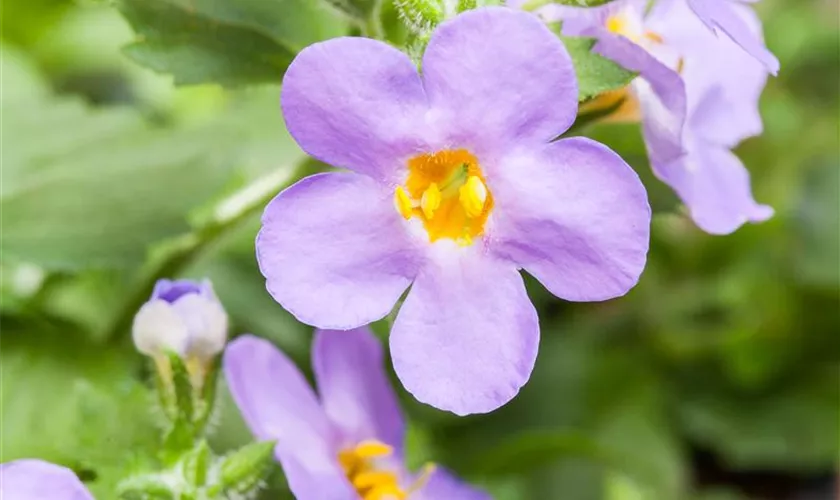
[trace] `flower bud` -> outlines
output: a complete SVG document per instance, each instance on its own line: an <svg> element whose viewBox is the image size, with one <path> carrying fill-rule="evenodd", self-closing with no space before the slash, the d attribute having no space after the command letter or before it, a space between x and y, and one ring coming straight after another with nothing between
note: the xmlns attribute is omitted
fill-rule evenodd
<svg viewBox="0 0 840 500"><path fill-rule="evenodd" d="M196 282L187 280L172 281L163 279L157 282L149 301L141 307L134 319L132 333L135 345L140 352L157 358L168 350L178 354L182 359L206 362L224 349L227 338L228 318L209 281Z"/></svg>

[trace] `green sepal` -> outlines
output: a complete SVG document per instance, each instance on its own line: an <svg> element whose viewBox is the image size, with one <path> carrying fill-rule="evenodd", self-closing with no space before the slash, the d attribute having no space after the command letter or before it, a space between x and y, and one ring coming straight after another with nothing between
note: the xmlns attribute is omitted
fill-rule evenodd
<svg viewBox="0 0 840 500"><path fill-rule="evenodd" d="M416 34L427 33L431 31L445 19L445 7L442 0L395 0L394 4L400 14L401 19L408 26L410 30Z"/></svg>
<svg viewBox="0 0 840 500"><path fill-rule="evenodd" d="M247 493L259 484L267 467L272 461L275 441L252 443L245 446L223 458L220 467L220 486L224 491L242 493Z"/></svg>
<svg viewBox="0 0 840 500"><path fill-rule="evenodd" d="M177 406L175 401L174 392L172 388L172 382L168 379L164 379L164 375L157 368L155 364L154 379L155 388L160 406L166 419L171 422L177 418Z"/></svg>
<svg viewBox="0 0 840 500"><path fill-rule="evenodd" d="M478 4L477 0L459 0L457 6L457 12L460 13L469 10L477 8Z"/></svg>
<svg viewBox="0 0 840 500"><path fill-rule="evenodd" d="M200 488L206 485L207 479L207 475L212 456L209 446L205 440L202 440L196 444L194 448L183 456L181 467L183 475L188 484L196 488Z"/></svg>
<svg viewBox="0 0 840 500"><path fill-rule="evenodd" d="M193 447L195 442L195 434L191 423L179 418L166 433L160 454L161 461L165 464L169 466L173 465L180 459L182 455Z"/></svg>
<svg viewBox="0 0 840 500"><path fill-rule="evenodd" d="M206 427L215 409L219 369L218 357L208 363L199 399L196 403L196 414L194 422L194 428L197 436L203 435L206 431Z"/></svg>
<svg viewBox="0 0 840 500"><path fill-rule="evenodd" d="M183 420L191 424L194 419L194 391L187 368L182 359L176 354L171 352L167 354L170 364L172 379L172 383L177 411L177 420Z"/></svg>
<svg viewBox="0 0 840 500"><path fill-rule="evenodd" d="M128 478L119 484L117 488L118 497L124 500L176 500L175 495L168 486L155 475L142 475Z"/></svg>

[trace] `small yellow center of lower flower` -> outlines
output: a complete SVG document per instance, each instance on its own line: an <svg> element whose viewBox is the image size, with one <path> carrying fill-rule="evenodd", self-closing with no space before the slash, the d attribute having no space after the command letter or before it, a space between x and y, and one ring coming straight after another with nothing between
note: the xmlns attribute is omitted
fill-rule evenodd
<svg viewBox="0 0 840 500"><path fill-rule="evenodd" d="M381 468L381 460L389 458L393 451L390 446L375 440L368 440L360 443L353 448L342 450L339 454L339 461L349 481L355 489L361 500L407 500L411 494L423 487L434 470L434 466L428 465L419 477L406 489L401 488L397 472Z"/></svg>
<svg viewBox="0 0 840 500"><path fill-rule="evenodd" d="M487 218L493 206L493 198L486 184L476 157L467 151L460 149L420 155L412 158L408 161L409 174L404 186L397 186L394 195L394 202L397 210L406 220L416 217L421 220L432 242L442 238L449 238L463 245L471 245L473 238L482 235Z"/></svg>

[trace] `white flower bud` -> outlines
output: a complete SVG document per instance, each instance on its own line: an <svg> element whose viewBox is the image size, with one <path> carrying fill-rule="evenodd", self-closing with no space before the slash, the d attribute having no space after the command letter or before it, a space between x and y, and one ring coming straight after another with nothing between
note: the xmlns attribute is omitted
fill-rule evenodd
<svg viewBox="0 0 840 500"><path fill-rule="evenodd" d="M227 339L228 318L225 312L212 290L212 286L209 281L201 282L160 280L156 286L151 298L138 312L134 319L132 334L135 345L140 352L152 356L157 356L167 351L173 351L185 359L208 360L223 350Z"/></svg>

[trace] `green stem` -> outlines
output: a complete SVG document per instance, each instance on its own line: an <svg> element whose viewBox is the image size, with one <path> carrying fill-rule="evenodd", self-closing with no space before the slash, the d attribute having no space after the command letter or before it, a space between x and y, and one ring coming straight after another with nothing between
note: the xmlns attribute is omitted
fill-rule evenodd
<svg viewBox="0 0 840 500"><path fill-rule="evenodd" d="M362 29L364 35L368 37L383 41L386 39L386 35L381 18L382 0L375 0Z"/></svg>

